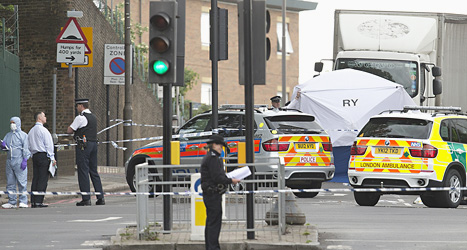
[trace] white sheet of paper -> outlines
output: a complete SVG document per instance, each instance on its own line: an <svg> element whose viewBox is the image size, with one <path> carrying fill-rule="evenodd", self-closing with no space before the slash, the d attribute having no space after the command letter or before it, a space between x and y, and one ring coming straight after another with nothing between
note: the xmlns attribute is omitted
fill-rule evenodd
<svg viewBox="0 0 467 250"><path fill-rule="evenodd" d="M248 166L244 166L236 169L226 174L227 176L227 177L231 178L238 179L242 180L252 174Z"/></svg>
<svg viewBox="0 0 467 250"><path fill-rule="evenodd" d="M55 176L56 168L57 167L53 165L53 161L51 161L49 167L49 171L53 178Z"/></svg>

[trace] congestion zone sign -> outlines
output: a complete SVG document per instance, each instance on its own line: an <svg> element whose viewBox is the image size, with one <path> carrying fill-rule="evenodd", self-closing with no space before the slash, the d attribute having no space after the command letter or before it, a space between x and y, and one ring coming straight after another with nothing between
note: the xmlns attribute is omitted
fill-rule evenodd
<svg viewBox="0 0 467 250"><path fill-rule="evenodd" d="M104 84L115 85L125 85L125 68L131 69L131 60L129 60L129 64L127 67L125 60L125 44L105 44L105 48L104 55L105 55L104 62ZM129 70L129 71L131 75L131 70Z"/></svg>

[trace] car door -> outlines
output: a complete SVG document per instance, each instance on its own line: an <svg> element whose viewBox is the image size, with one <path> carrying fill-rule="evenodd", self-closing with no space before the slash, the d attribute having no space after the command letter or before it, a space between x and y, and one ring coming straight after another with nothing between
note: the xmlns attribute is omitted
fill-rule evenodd
<svg viewBox="0 0 467 250"><path fill-rule="evenodd" d="M240 140L244 140L245 120L243 114L233 113L227 113L223 114L219 114L218 117L218 127L217 125L219 135L223 136L231 153L236 153L238 148L238 143ZM200 143L200 150L199 152L201 156L207 153L207 146L205 142ZM212 129L211 127L208 127L208 131Z"/></svg>
<svg viewBox="0 0 467 250"><path fill-rule="evenodd" d="M453 138L452 147L455 158L455 159L463 164L464 168L467 166L466 164L467 138L467 120L465 119L453 119L451 120L453 128L452 130L453 136ZM454 136L455 133L455 138Z"/></svg>
<svg viewBox="0 0 467 250"><path fill-rule="evenodd" d="M198 116L190 120L180 128L175 139L180 141L180 150L181 164L200 164L203 156L204 156L203 149L203 144L208 136L205 135L211 121L211 116L207 114Z"/></svg>

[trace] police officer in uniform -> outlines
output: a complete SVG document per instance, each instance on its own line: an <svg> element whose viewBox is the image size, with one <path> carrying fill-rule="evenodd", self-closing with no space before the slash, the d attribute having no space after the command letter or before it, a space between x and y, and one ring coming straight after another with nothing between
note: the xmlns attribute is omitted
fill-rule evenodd
<svg viewBox="0 0 467 250"><path fill-rule="evenodd" d="M272 110L278 112L280 110L280 106L281 98L280 96L275 96L271 98L270 97L272 108Z"/></svg>
<svg viewBox="0 0 467 250"><path fill-rule="evenodd" d="M78 99L75 101L77 112L78 110L79 115L75 117L73 123L68 127L67 131L69 134L74 133L74 138L77 143L76 150L76 162L77 166L79 187L81 192L90 192L90 184L89 177L90 177L94 187L95 192L100 192L101 194L97 195L96 205L105 205L102 184L97 168L97 120L95 116L89 109L89 99ZM91 204L90 195L82 195L82 200L75 205L79 206L90 206Z"/></svg>
<svg viewBox="0 0 467 250"><path fill-rule="evenodd" d="M227 189L227 184L236 184L241 180L228 178L225 173L223 161L220 157L223 149L222 146L227 147L222 136L218 135L212 135L207 142L209 150L207 154L204 157L201 166L201 185L203 192L203 200L206 207L207 217L205 231L205 242L206 250L215 250L220 249L219 238L222 221L222 195Z"/></svg>

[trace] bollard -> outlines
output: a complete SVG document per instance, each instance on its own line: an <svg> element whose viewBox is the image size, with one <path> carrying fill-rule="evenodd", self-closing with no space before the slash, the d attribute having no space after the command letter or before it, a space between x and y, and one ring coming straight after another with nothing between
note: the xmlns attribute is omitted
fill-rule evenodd
<svg viewBox="0 0 467 250"><path fill-rule="evenodd" d="M200 173L196 173L191 175L191 184L190 191L192 192L191 197L191 231L190 240L195 241L204 241L204 232L206 220L206 208L204 204L202 195L194 193L197 192L202 192L201 185L201 177Z"/></svg>

